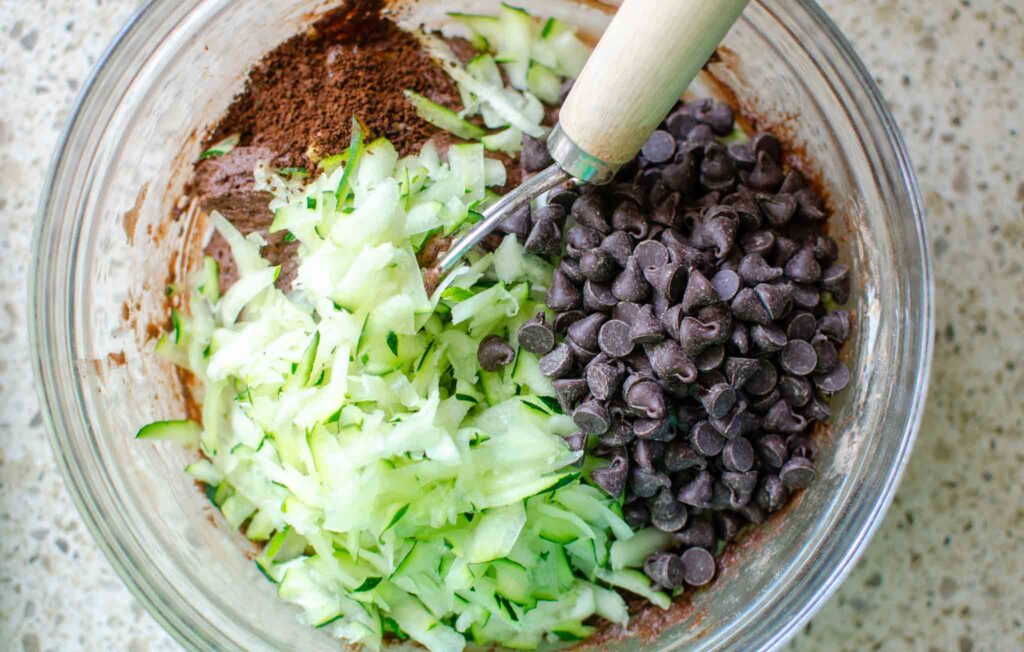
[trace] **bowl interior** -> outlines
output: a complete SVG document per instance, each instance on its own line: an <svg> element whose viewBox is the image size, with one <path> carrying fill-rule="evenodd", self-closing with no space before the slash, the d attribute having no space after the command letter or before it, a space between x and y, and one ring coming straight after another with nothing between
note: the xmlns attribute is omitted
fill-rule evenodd
<svg viewBox="0 0 1024 652"><path fill-rule="evenodd" d="M183 416L184 400L173 368L153 354L153 332L165 323L163 293L169 279L194 269L207 226L180 198L203 133L240 88L251 62L312 20L325 2L286 0L153 1L122 36L81 103L54 171L37 237L33 333L39 357L37 365L61 462L84 515L122 576L179 641L196 649L338 649L328 635L299 625L246 555L251 545L228 527L182 470L189 457L173 445L136 443L131 436L144 422ZM695 90L729 94L750 115L797 147L827 192L834 214L830 226L853 273L854 334L844 353L852 372L852 385L832 403L833 427L818 437L819 480L793 504L729 553L719 580L674 609L672 623L651 641L628 638L620 649L654 649L775 646L791 634L842 579L888 502L913 437L925 383L931 318L922 222L912 176L901 144L869 81L838 35L813 5L795 0L754 1ZM594 1L521 1L533 13L560 16L598 33L609 17ZM401 15L406 22L439 25L445 11L493 7L497 2L422 0Z"/></svg>

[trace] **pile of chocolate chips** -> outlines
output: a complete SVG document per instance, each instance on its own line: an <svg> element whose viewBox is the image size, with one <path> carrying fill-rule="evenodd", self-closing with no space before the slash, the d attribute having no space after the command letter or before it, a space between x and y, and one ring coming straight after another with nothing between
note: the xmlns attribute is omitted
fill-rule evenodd
<svg viewBox="0 0 1024 652"><path fill-rule="evenodd" d="M540 356L540 370L552 379L562 408L571 415L580 431L568 438L570 445L611 461L591 472L590 479L614 497L624 497L624 518L635 528L650 526L672 533L676 548L648 558L644 569L654 582L668 588L709 583L715 572L713 553L747 523L760 523L786 503L791 491L806 487L815 479L814 446L809 436L813 423L829 418L828 397L848 385L849 371L839 360L837 349L851 334L849 313L824 308L822 295L843 304L849 296L849 267L837 262L838 244L823 231L827 215L821 198L796 168L785 169L781 141L766 133L738 145L720 142L735 126L732 108L706 100L678 105L632 163L608 187L562 187L539 209L526 208L502 224L504 232L517 234L531 253L560 259L545 303L556 315L551 325L540 315L522 327L518 337L523 348ZM542 143L528 142L522 157L526 170L537 170L549 163Z"/></svg>

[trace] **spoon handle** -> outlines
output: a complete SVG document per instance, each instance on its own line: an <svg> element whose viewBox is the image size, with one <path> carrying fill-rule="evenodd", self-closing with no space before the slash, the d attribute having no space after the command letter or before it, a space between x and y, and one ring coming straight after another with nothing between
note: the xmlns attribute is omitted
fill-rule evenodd
<svg viewBox="0 0 1024 652"><path fill-rule="evenodd" d="M560 112L559 122L547 143L556 161L574 177L597 183L608 181L615 170L635 156L709 58L744 9L749 0L624 0L573 87Z"/></svg>

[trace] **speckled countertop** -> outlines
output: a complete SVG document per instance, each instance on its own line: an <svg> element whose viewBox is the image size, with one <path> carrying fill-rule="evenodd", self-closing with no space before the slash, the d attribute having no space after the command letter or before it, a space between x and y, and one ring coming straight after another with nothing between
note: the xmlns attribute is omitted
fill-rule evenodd
<svg viewBox="0 0 1024 652"><path fill-rule="evenodd" d="M1024 327L1024 6L1017 0L823 0L826 9L852 41L881 88L905 134L920 179L935 258L937 332L931 391L919 441L892 508L857 568L836 595L791 644L792 650L1024 650ZM15 650L173 650L177 646L130 595L85 531L54 464L31 380L25 318L25 289L31 230L45 166L78 91L94 62L136 5L138 0L0 0L0 261L0 648Z"/></svg>

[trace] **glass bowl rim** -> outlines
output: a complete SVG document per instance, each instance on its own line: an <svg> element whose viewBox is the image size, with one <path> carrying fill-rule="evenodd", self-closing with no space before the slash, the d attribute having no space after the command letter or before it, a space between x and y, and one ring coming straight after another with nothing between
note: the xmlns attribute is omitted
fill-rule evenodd
<svg viewBox="0 0 1024 652"><path fill-rule="evenodd" d="M80 126L86 106L109 64L157 6L171 0L147 0L132 13L94 65L77 96L53 154L39 200L37 218L33 232L27 296L29 337L34 380L51 447L67 488L92 537L131 593L178 643L188 648L195 640L180 628L181 622L168 613L130 563L123 562L116 553L117 541L105 526L87 482L77 473L66 432L58 427L57 414L61 410L50 383L56 378L44 350L58 339L53 322L61 317L46 310L47 292L52 281L40 253L45 229L53 219L52 194L70 143ZM920 190L906 144L875 82L847 39L815 0L793 0L841 57L838 64L848 67L855 86L866 94L869 108L879 121L883 137L901 176L895 185L905 193L913 219L920 266L920 282L914 290L920 295L921 323L917 339L907 341L918 348L914 368L917 381L907 412L906 423L896 456L871 511L840 558L793 617L762 642L765 649L779 649L825 604L851 571L886 514L904 472L921 425L930 377L934 339L934 302L933 265ZM69 308L73 305L73 296L66 301Z"/></svg>

